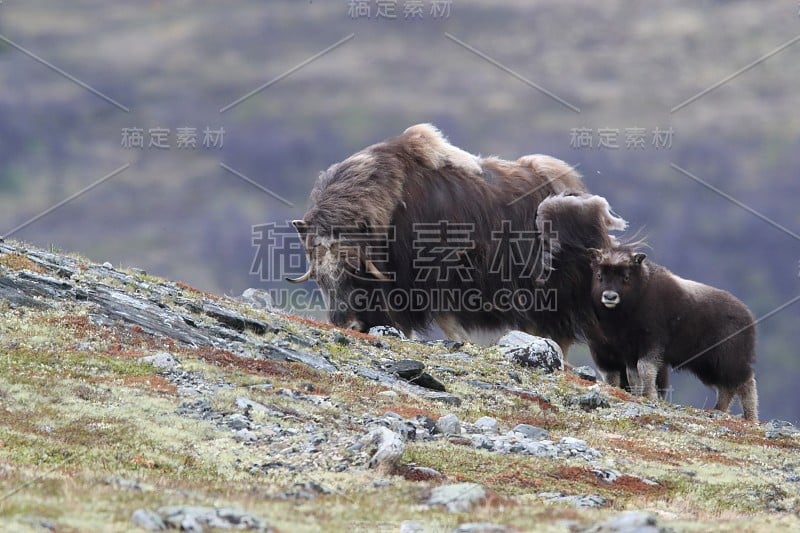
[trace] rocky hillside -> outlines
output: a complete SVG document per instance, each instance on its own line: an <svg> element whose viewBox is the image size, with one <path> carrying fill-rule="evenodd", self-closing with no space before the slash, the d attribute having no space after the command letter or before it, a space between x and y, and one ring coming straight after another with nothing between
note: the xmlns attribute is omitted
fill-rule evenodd
<svg viewBox="0 0 800 533"><path fill-rule="evenodd" d="M386 328L366 336L272 311L256 290L235 299L204 293L182 283L158 279L138 269L124 270L5 241L0 244L0 530L94 531L243 529L261 531L657 531L764 530L799 528L800 440L793 426L775 421L752 425L732 416L637 398L595 382L591 369L558 369L559 362L539 370L520 365L520 356L549 351L549 343L511 334L503 345L487 348L444 341L424 342L402 339Z"/></svg>

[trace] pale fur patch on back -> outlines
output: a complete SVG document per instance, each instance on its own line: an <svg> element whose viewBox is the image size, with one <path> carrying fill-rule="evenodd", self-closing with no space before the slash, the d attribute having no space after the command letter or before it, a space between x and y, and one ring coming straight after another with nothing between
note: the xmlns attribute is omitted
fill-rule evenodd
<svg viewBox="0 0 800 533"><path fill-rule="evenodd" d="M450 144L440 131L431 124L417 124L406 129L403 134L408 140L414 152L422 155L432 169L439 169L448 164L476 174L481 174L480 158Z"/></svg>
<svg viewBox="0 0 800 533"><path fill-rule="evenodd" d="M621 231L627 228L627 222L623 219L612 212L611 208L607 200L602 196L584 194L580 195L570 195L559 194L545 198L541 203L537 211L542 215L546 215L552 209L558 209L562 206L569 206L570 208L591 209L598 209L604 215L604 222L608 231Z"/></svg>
<svg viewBox="0 0 800 533"><path fill-rule="evenodd" d="M670 272L671 277L677 282L682 289L694 299L697 300L705 298L710 292L715 291L712 287L698 282L682 278Z"/></svg>
<svg viewBox="0 0 800 533"><path fill-rule="evenodd" d="M548 180L552 185L554 192L559 193L571 190L583 190L584 188L582 183L581 176L572 166L562 160L543 154L522 155L515 163L531 168L536 173Z"/></svg>

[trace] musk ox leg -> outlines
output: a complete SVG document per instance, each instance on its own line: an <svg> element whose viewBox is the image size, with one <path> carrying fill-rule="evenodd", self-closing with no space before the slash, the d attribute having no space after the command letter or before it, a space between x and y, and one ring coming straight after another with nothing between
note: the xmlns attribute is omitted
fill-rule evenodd
<svg viewBox="0 0 800 533"><path fill-rule="evenodd" d="M715 410L719 410L724 412L728 412L731 403L733 399L736 394L736 389L733 389L721 387L716 387L717 391L717 398L716 403L714 407Z"/></svg>
<svg viewBox="0 0 800 533"><path fill-rule="evenodd" d="M669 368L667 365L663 365L659 371L657 375L656 381L658 390L658 394L661 399L667 399L667 395L671 391L669 379Z"/></svg>
<svg viewBox="0 0 800 533"><path fill-rule="evenodd" d="M758 397L755 377L751 377L750 379L740 386L736 391L741 403L745 420L758 421Z"/></svg>
<svg viewBox="0 0 800 533"><path fill-rule="evenodd" d="M602 375L605 383L611 386L619 388L622 382L621 371L606 371L600 370Z"/></svg>
<svg viewBox="0 0 800 533"><path fill-rule="evenodd" d="M658 399L657 377L661 369L661 365L655 360L650 358L640 359L637 363L637 369L642 395L649 399Z"/></svg>
<svg viewBox="0 0 800 533"><path fill-rule="evenodd" d="M643 389L639 374L637 368L628 366L626 369L626 375L630 390L631 394L636 395L642 395Z"/></svg>
<svg viewBox="0 0 800 533"><path fill-rule="evenodd" d="M470 342L470 336L454 315L446 314L437 316L434 320L443 332L447 339L462 342Z"/></svg>

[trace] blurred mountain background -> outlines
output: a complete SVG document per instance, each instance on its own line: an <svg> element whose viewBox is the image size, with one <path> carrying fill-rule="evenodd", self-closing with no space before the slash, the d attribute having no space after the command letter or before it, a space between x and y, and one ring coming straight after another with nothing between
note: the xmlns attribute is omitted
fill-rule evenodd
<svg viewBox="0 0 800 533"><path fill-rule="evenodd" d="M255 226L299 218L318 172L358 150L419 122L434 122L453 143L471 152L510 158L544 152L578 165L591 191L606 196L617 211L648 238L651 257L682 276L727 289L747 303L759 318L800 294L800 92L800 18L796 2L692 1L661 3L511 0L496 6L474 0L433 1L169 1L109 2L82 0L65 3L10 0L0 6L0 234L184 281L213 293L240 294L246 287L274 288L286 285L253 273ZM800 304L783 308L759 325L759 378L762 417L798 421ZM677 376L673 401L711 408L714 394L691 377ZM194 128L196 148L179 146L180 128ZM126 147L137 128L143 132L143 148ZM571 363L589 362L587 350L570 354ZM268 278L280 279L281 272L264 271Z"/></svg>

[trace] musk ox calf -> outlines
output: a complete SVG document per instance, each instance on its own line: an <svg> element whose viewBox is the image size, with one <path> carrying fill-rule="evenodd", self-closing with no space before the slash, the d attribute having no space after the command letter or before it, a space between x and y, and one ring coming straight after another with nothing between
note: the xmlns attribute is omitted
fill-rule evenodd
<svg viewBox="0 0 800 533"><path fill-rule="evenodd" d="M332 324L363 331L377 325L392 324L407 334L427 329L434 320L449 338L466 341L470 331L514 328L555 339L565 352L574 339L581 338L594 316L588 296L591 282L588 248L613 245L608 231L625 229L625 221L614 215L605 199L588 194L579 174L563 161L544 155L528 155L513 161L472 155L450 144L437 129L427 123L409 127L403 134L365 148L322 173L310 195L310 206L302 219L293 222L303 242L309 265L308 272L291 282L315 280L323 292Z"/></svg>
<svg viewBox="0 0 800 533"><path fill-rule="evenodd" d="M637 252L633 246L617 246L609 249L592 250L592 268L594 275L591 294L598 321L598 329L589 334L589 344L592 356L610 384L631 388L649 398L656 398L658 389L665 390L668 383L668 366L677 369L688 369L705 384L714 387L718 393L715 409L727 411L734 397L739 396L746 420L757 420L757 393L753 367L755 356L755 327L752 315L744 304L728 292L679 277L663 267L646 260L646 254Z"/></svg>

